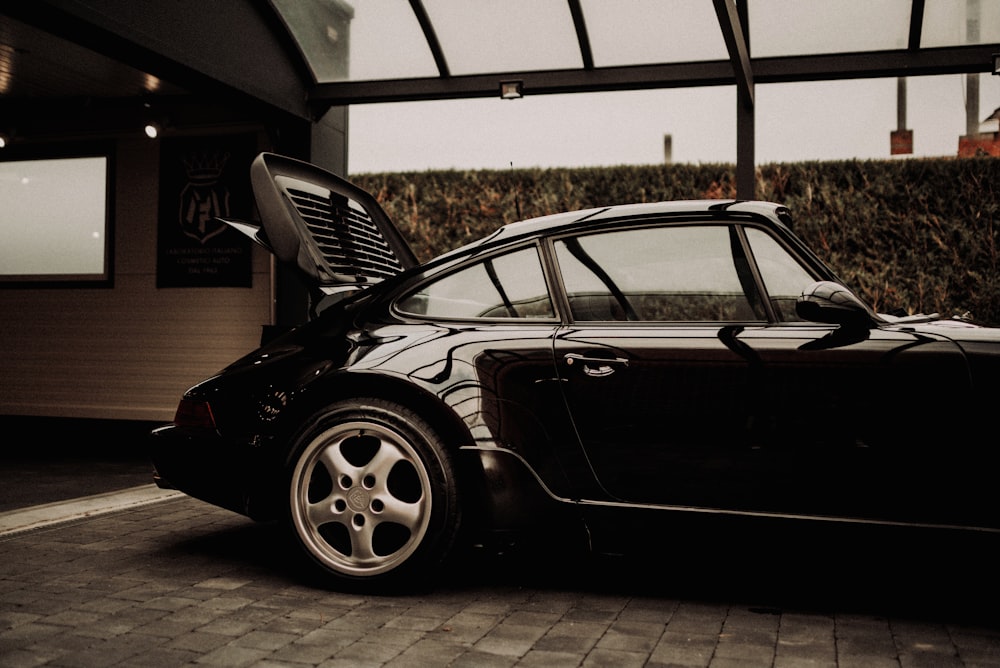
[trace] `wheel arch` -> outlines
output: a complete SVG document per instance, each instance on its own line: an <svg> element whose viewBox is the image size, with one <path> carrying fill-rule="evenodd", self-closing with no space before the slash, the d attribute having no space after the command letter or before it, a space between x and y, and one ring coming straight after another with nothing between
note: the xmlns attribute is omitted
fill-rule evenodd
<svg viewBox="0 0 1000 668"><path fill-rule="evenodd" d="M294 443L311 425L311 420L326 407L341 401L362 398L378 399L398 404L417 413L434 428L443 441L442 445L454 455L461 446L472 443L472 434L459 416L446 404L430 392L397 378L370 373L343 372L311 388L301 397L302 403L294 408L294 427L290 429L289 442ZM290 463L295 453L290 450L286 453L285 466Z"/></svg>
<svg viewBox="0 0 1000 668"><path fill-rule="evenodd" d="M455 465L455 478L464 500L463 515L467 518L482 517L483 510L480 495L473 492L483 486L483 471L477 459L462 456L461 447L473 443L472 433L458 414L435 394L400 378L375 373L353 372L340 372L310 387L308 393L302 393L288 420L289 425L286 437L288 446L283 456L282 470L286 471L293 466L304 437L313 427L326 408L343 401L365 398L391 402L417 413L441 438L443 447L451 455Z"/></svg>

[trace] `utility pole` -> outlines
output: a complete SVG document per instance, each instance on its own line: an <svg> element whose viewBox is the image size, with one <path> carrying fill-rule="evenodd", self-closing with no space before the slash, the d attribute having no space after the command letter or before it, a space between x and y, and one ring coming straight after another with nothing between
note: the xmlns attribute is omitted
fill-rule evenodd
<svg viewBox="0 0 1000 668"><path fill-rule="evenodd" d="M905 155L913 153L913 131L906 128L907 122L907 85L905 77L898 77L897 82L897 129L891 132L890 151L891 155Z"/></svg>
<svg viewBox="0 0 1000 668"><path fill-rule="evenodd" d="M980 117L979 102L980 95L979 86L979 73L967 73L966 78L966 135L971 138L979 134ZM978 44L980 40L980 0L966 0L966 43L971 44Z"/></svg>

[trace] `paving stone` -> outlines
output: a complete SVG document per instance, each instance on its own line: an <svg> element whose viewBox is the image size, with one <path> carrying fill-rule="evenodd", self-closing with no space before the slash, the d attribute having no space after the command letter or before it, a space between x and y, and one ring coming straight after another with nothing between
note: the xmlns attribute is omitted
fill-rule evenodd
<svg viewBox="0 0 1000 668"><path fill-rule="evenodd" d="M611 626L597 644L598 649L607 650L639 651L650 653L657 644L666 626L658 623L628 622L617 622Z"/></svg>
<svg viewBox="0 0 1000 668"><path fill-rule="evenodd" d="M646 665L648 658L648 654L644 652L632 652L603 649L596 649L586 656L582 665L585 668L642 668Z"/></svg>
<svg viewBox="0 0 1000 668"><path fill-rule="evenodd" d="M564 636L552 636L548 634L533 644L531 651L542 651L558 653L570 653L574 654L585 655L597 644L597 640L593 638Z"/></svg>
<svg viewBox="0 0 1000 668"><path fill-rule="evenodd" d="M335 655L335 659L353 661L357 665L367 665L375 663L385 663L402 653L402 647L376 643L366 642L362 640L351 644L341 650Z"/></svg>
<svg viewBox="0 0 1000 668"><path fill-rule="evenodd" d="M292 642L274 651L270 656L270 660L296 664L319 665L332 656L340 649L339 645L316 643Z"/></svg>
<svg viewBox="0 0 1000 668"><path fill-rule="evenodd" d="M707 666L715 653L715 649L719 642L719 636L708 634L693 635L688 633L678 633L670 631L668 626L650 655L650 663L663 666Z"/></svg>
<svg viewBox="0 0 1000 668"><path fill-rule="evenodd" d="M424 668L430 666L448 666L466 651L466 647L437 638L424 638L412 644L386 663L386 667L397 668L403 668L409 666L417 668Z"/></svg>
<svg viewBox="0 0 1000 668"><path fill-rule="evenodd" d="M467 651L459 656L454 660L449 668L508 668L517 664L520 657L509 656L476 650L472 649Z"/></svg>
<svg viewBox="0 0 1000 668"><path fill-rule="evenodd" d="M399 647L407 647L427 636L425 632L414 630L405 630L383 626L384 627L373 629L364 635L363 640L367 642L382 644Z"/></svg>
<svg viewBox="0 0 1000 668"><path fill-rule="evenodd" d="M126 646L101 643L87 648L65 653L51 663L55 665L70 668L104 668L124 663L135 665L143 662L136 656L142 652L141 647L134 645Z"/></svg>
<svg viewBox="0 0 1000 668"><path fill-rule="evenodd" d="M227 644L232 641L232 637L224 635L204 632L196 630L171 639L167 642L165 646L172 649L196 651L200 654L204 654L216 649Z"/></svg>
<svg viewBox="0 0 1000 668"><path fill-rule="evenodd" d="M443 620L435 617L426 617L418 615L403 615L389 621L385 624L385 628L390 629L397 629L401 631L429 631L440 627Z"/></svg>
<svg viewBox="0 0 1000 668"><path fill-rule="evenodd" d="M36 648L29 649L17 649L7 652L0 652L0 668L35 668L33 667L49 664L68 652L68 650L55 649L51 649L46 652Z"/></svg>
<svg viewBox="0 0 1000 668"><path fill-rule="evenodd" d="M582 623L605 623L609 624L618 618L620 610L594 609L574 607L565 614L563 618L570 621Z"/></svg>
<svg viewBox="0 0 1000 668"><path fill-rule="evenodd" d="M30 645L41 639L65 633L65 627L30 622L0 633L0 655L5 650L9 651L16 648Z"/></svg>
<svg viewBox="0 0 1000 668"><path fill-rule="evenodd" d="M0 668L19 666L160 668L186 665L266 668L411 667L600 666L786 668L1000 668L1000 629L996 615L969 624L951 608L913 618L894 607L868 614L843 612L819 598L815 607L775 605L775 595L762 602L656 595L618 579L602 578L598 564L579 577L568 571L542 586L524 570L494 570L478 581L473 570L440 588L405 596L361 596L305 586L274 556L248 557L246 546L275 533L224 511L186 498L0 540Z"/></svg>
<svg viewBox="0 0 1000 668"><path fill-rule="evenodd" d="M586 658L586 652L579 653L570 651L563 652L540 649L532 649L519 661L517 665L523 667L554 668L575 668L583 663Z"/></svg>
<svg viewBox="0 0 1000 668"><path fill-rule="evenodd" d="M474 645L477 650L492 654L498 654L513 657L520 657L527 653L538 639L544 633L544 629L506 624L501 624L495 627Z"/></svg>
<svg viewBox="0 0 1000 668"><path fill-rule="evenodd" d="M42 618L39 614L25 613L13 611L0 611L0 631L14 628L21 625L36 621Z"/></svg>
<svg viewBox="0 0 1000 668"><path fill-rule="evenodd" d="M608 629L608 625L601 623L579 623L571 621L561 621L556 624L542 637L535 644L533 649L560 652L586 653L598 643Z"/></svg>
<svg viewBox="0 0 1000 668"><path fill-rule="evenodd" d="M754 644L741 642L737 639L720 638L715 650L714 658L729 658L745 660L750 663L771 665L775 658L775 648L773 644Z"/></svg>
<svg viewBox="0 0 1000 668"><path fill-rule="evenodd" d="M439 632L447 634L456 642L473 643L481 638L491 629L501 622L503 618L501 615L472 612L465 610L448 619L438 628Z"/></svg>
<svg viewBox="0 0 1000 668"><path fill-rule="evenodd" d="M196 661L199 666L212 666L222 668L241 668L251 666L260 661L268 655L268 651L257 649L225 645L199 657Z"/></svg>
<svg viewBox="0 0 1000 668"><path fill-rule="evenodd" d="M279 633L257 630L244 635L237 639L230 641L232 645L238 647L245 647L273 651L278 649L294 641L297 635L289 633Z"/></svg>

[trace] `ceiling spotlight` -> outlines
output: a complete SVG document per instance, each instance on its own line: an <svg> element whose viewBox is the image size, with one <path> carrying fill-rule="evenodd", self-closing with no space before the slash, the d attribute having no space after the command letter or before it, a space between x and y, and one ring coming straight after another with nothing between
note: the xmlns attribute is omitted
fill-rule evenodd
<svg viewBox="0 0 1000 668"><path fill-rule="evenodd" d="M10 144L10 137L6 133L0 132L0 149L5 148Z"/></svg>
<svg viewBox="0 0 1000 668"><path fill-rule="evenodd" d="M162 133L164 124L164 118L161 112L157 110L152 102L148 101L143 101L142 117L144 125L143 130L146 136L151 139L155 139Z"/></svg>
<svg viewBox="0 0 1000 668"><path fill-rule="evenodd" d="M514 81L500 81L500 95L501 99L518 99L523 97L523 81L518 80Z"/></svg>

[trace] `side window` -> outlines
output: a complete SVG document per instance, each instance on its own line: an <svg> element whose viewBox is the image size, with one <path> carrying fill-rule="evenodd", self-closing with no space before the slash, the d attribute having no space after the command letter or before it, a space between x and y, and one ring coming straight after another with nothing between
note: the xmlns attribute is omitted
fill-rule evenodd
<svg viewBox="0 0 1000 668"><path fill-rule="evenodd" d="M745 232L770 300L780 320L787 321L795 321L802 320L797 315L795 309L796 302L803 289L815 280L797 260L769 234L759 229L749 228Z"/></svg>
<svg viewBox="0 0 1000 668"><path fill-rule="evenodd" d="M636 229L596 234L558 241L554 246L574 319L580 321L636 320L641 321L762 321L764 316L754 283L734 230L724 225L694 225Z"/></svg>
<svg viewBox="0 0 1000 668"><path fill-rule="evenodd" d="M406 313L423 316L458 318L552 318L554 313L537 250L533 247L490 258L425 285L399 302L396 307Z"/></svg>

